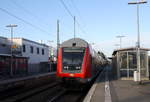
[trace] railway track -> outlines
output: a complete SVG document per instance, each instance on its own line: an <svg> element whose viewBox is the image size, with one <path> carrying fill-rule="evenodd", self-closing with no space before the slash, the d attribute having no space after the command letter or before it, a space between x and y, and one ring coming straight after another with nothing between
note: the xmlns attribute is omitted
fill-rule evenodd
<svg viewBox="0 0 150 102"><path fill-rule="evenodd" d="M23 102L25 100L29 99L34 96L38 94L40 94L40 93L53 88L58 86L59 85L61 84L57 82L54 83L50 84L49 84L35 88L31 89L33 88L26 89L18 90L14 92L10 92L12 91L8 92L10 93L4 94L2 96L2 92L0 98L0 102Z"/></svg>
<svg viewBox="0 0 150 102"><path fill-rule="evenodd" d="M86 89L78 91L80 90L76 91L78 90L74 91L76 90L72 90L64 89L60 91L52 98L47 101L48 102L83 102L84 99L91 87L94 82L94 79L91 84L87 87L86 88ZM99 73L99 74L103 74L105 71L104 70ZM98 78L98 75L97 76Z"/></svg>
<svg viewBox="0 0 150 102"><path fill-rule="evenodd" d="M47 84L43 86L38 87L33 89L33 88L26 89L20 90L16 90L18 91L14 93L13 91L6 95L5 94L1 95L0 96L0 102L82 102L84 98L88 92L90 88L91 87L86 88L86 90L79 91L78 89L78 91L76 90L77 91L69 90L67 89L62 87L62 84L57 82L53 82L52 84ZM102 72L99 74L102 74L103 70Z"/></svg>
<svg viewBox="0 0 150 102"><path fill-rule="evenodd" d="M67 101L74 102L82 102L79 100L83 99L82 97L86 95L87 91L86 93L85 91L83 96L83 92L75 91L71 91L64 88L62 86L60 82L55 83L53 82L52 84L48 84L43 86L38 86L35 88L31 88L33 87L26 89L27 88L20 90L19 91L17 87L17 89L7 90L6 94L5 91L3 95L3 93L0 93L0 102L57 102L55 101L62 102L69 102ZM14 91L15 90L17 91Z"/></svg>
<svg viewBox="0 0 150 102"><path fill-rule="evenodd" d="M51 99L47 101L49 102L56 102L61 96L62 98L63 94L64 96L67 91L68 90L64 89L62 90L58 93L56 93L58 94Z"/></svg>
<svg viewBox="0 0 150 102"><path fill-rule="evenodd" d="M71 91L66 89L65 91L65 89L61 91L55 96L51 99L46 102L82 102L84 97L86 94L88 90L88 89L85 91L80 92L82 91Z"/></svg>

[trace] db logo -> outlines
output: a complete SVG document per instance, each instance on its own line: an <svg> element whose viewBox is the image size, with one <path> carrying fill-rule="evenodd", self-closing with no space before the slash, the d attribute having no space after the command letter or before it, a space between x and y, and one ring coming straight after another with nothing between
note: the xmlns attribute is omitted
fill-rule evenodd
<svg viewBox="0 0 150 102"><path fill-rule="evenodd" d="M71 77L75 76L73 75L75 74L70 74Z"/></svg>

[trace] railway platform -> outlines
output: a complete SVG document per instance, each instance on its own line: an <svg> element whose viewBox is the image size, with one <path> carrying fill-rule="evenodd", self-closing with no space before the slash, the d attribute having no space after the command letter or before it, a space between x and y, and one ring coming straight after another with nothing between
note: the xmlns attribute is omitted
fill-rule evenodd
<svg viewBox="0 0 150 102"><path fill-rule="evenodd" d="M22 77L16 77L12 78L2 79L0 81L0 85L9 83L18 81L29 80L30 79L42 77L55 74L55 72L49 72L47 73L43 73L32 75L30 75Z"/></svg>
<svg viewBox="0 0 150 102"><path fill-rule="evenodd" d="M39 84L43 82L44 84L44 81L47 82L54 80L56 80L55 77L56 72L47 72L49 73L44 73L33 75L26 76L22 77L10 78L4 80L0 80L0 92L6 90L10 88L17 87L23 85L29 85L27 86L34 84L32 85L37 84Z"/></svg>
<svg viewBox="0 0 150 102"><path fill-rule="evenodd" d="M106 70L100 75L99 76L94 84L88 93L84 100L84 102L149 102L150 100L150 80L148 81L143 81L142 84L135 83L133 80L118 80L114 79L112 74L110 70L109 69L111 68L105 68L108 70Z"/></svg>

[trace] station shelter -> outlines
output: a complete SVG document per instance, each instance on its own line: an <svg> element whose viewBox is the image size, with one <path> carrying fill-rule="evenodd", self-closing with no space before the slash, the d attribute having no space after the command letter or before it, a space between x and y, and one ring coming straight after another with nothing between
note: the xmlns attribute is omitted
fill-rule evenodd
<svg viewBox="0 0 150 102"><path fill-rule="evenodd" d="M112 70L114 75L116 75L116 78L125 79L133 79L134 71L138 71L137 66L137 48L135 47L133 48L125 48L114 50L113 54L112 55L112 66L113 70ZM141 76L141 80L149 80L149 69L148 56L148 52L150 49L142 48L140 48L140 64Z"/></svg>

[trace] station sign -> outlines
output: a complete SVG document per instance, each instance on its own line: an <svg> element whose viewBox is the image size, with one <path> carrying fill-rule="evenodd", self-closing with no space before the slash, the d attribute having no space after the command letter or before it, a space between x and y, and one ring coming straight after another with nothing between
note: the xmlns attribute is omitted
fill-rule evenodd
<svg viewBox="0 0 150 102"><path fill-rule="evenodd" d="M21 46L19 45L14 44L10 47L12 48L12 53L18 55L22 54L21 53Z"/></svg>

